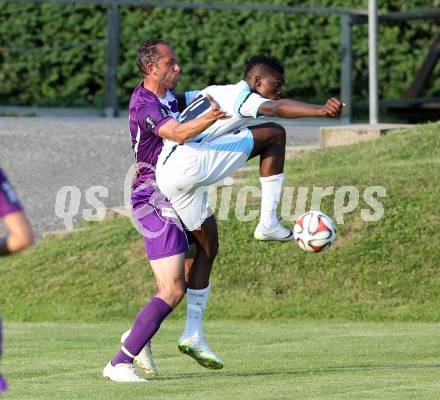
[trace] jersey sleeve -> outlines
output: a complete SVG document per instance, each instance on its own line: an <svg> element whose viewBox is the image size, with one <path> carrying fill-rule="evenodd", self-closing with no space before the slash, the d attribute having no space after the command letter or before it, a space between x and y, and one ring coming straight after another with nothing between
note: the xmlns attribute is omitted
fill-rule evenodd
<svg viewBox="0 0 440 400"><path fill-rule="evenodd" d="M136 110L138 122L147 132L151 132L157 136L160 127L173 118L170 114L170 110L165 106L158 101L140 107Z"/></svg>
<svg viewBox="0 0 440 400"><path fill-rule="evenodd" d="M0 168L0 217L3 217L14 212L18 212L23 210L20 202L12 186Z"/></svg>
<svg viewBox="0 0 440 400"><path fill-rule="evenodd" d="M202 92L199 90L194 90L192 91L187 91L184 93L186 106L187 106Z"/></svg>
<svg viewBox="0 0 440 400"><path fill-rule="evenodd" d="M265 98L258 94L253 92L249 92L237 106L237 112L239 116L244 117L250 117L257 118L259 117L258 112L259 107L265 102L270 101L269 99Z"/></svg>

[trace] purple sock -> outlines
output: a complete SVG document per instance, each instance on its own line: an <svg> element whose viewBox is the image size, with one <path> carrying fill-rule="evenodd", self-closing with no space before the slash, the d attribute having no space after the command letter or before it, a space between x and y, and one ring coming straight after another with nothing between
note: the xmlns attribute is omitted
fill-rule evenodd
<svg viewBox="0 0 440 400"><path fill-rule="evenodd" d="M3 392L7 391L8 389L7 383L5 379L0 374L0 393Z"/></svg>
<svg viewBox="0 0 440 400"><path fill-rule="evenodd" d="M0 359L1 359L3 348L3 331L2 320L0 316Z"/></svg>
<svg viewBox="0 0 440 400"><path fill-rule="evenodd" d="M158 330L163 320L171 313L172 309L168 304L161 299L153 296L147 304L141 309L137 315L133 326L129 335L125 341L124 346L127 351L132 355L136 356L154 335ZM133 358L121 350L116 355L111 362L113 366L119 363L133 363Z"/></svg>
<svg viewBox="0 0 440 400"><path fill-rule="evenodd" d="M2 354L2 337L3 339L2 332L2 320L0 316L0 358Z"/></svg>
<svg viewBox="0 0 440 400"><path fill-rule="evenodd" d="M8 389L7 384L5 379L0 375L0 392L3 392L7 390ZM2 321L0 317L0 358L2 354Z"/></svg>

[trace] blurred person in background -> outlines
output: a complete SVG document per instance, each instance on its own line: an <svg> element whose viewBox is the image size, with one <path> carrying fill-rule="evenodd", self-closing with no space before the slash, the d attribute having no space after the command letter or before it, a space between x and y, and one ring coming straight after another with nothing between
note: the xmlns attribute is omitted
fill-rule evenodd
<svg viewBox="0 0 440 400"><path fill-rule="evenodd" d="M30 225L27 220L20 202L10 183L0 167L0 216L7 228L7 232L5 236L0 236L0 256L5 256L22 250L30 246L33 242L33 235ZM7 391L7 384L5 379L0 374L0 392ZM2 322L0 316L0 357L2 353Z"/></svg>

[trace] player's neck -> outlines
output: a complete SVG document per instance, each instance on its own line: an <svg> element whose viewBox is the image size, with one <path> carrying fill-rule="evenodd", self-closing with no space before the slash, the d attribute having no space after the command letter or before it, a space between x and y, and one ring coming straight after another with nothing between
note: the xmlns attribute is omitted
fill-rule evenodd
<svg viewBox="0 0 440 400"><path fill-rule="evenodd" d="M165 98L167 93L167 89L165 87L155 80L151 80L147 78L143 80L143 87L148 90L152 92L159 98Z"/></svg>

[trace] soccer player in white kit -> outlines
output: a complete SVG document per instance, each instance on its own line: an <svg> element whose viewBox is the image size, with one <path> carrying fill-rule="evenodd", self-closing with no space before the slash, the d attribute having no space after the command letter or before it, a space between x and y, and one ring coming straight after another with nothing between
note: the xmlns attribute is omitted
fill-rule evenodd
<svg viewBox="0 0 440 400"><path fill-rule="evenodd" d="M285 131L281 126L271 123L248 127L251 122L263 116L287 118L314 117L339 118L343 105L337 98L330 98L323 106L304 103L288 99L281 99L281 88L284 81L284 68L277 59L266 55L258 55L251 58L246 65L244 80L234 85L210 86L203 90L181 114L180 121L189 121L208 111L211 105L206 97L207 93L217 102L220 108L233 118L218 121L205 131L182 144L167 140L158 159L156 173L158 187L167 197L188 231L192 232L200 246L189 274L197 275L197 290L187 289L187 319L185 329L178 342L180 350L196 359L206 346L201 323L211 287L209 280L211 268L218 251L218 238L216 221L208 207L207 187L234 173L249 159L260 155L260 179L262 190L260 221L254 233L255 239L284 241L293 239L292 231L282 226L277 217L277 209L280 201L284 179Z"/></svg>
<svg viewBox="0 0 440 400"><path fill-rule="evenodd" d="M285 99L280 101L284 69L276 59L262 54L251 59L246 70L246 79L234 85L220 85L210 86L203 90L183 112L180 117L181 122L192 120L210 110L210 103L205 95L210 94L223 110L233 117L218 121L205 131L189 140L182 147L175 142L166 140L158 161L157 171L159 188L170 200L188 230L192 231L200 227L209 214L206 193L196 189L211 185L230 175L242 166L248 159L258 155L262 155L262 165L268 157L273 164L273 156L264 154L259 148L271 141L259 133L263 127L276 128L277 124L265 124L247 128L251 122L263 116L290 118L309 117L339 117L343 104L333 97L323 107ZM259 224L255 232L255 237L260 240L290 240L292 232L282 227L277 219L276 214L284 178L282 172L275 177L261 165L262 205ZM273 182L273 188L266 188L266 182ZM284 154L279 154L282 162L284 165ZM278 165L269 169L282 170Z"/></svg>

